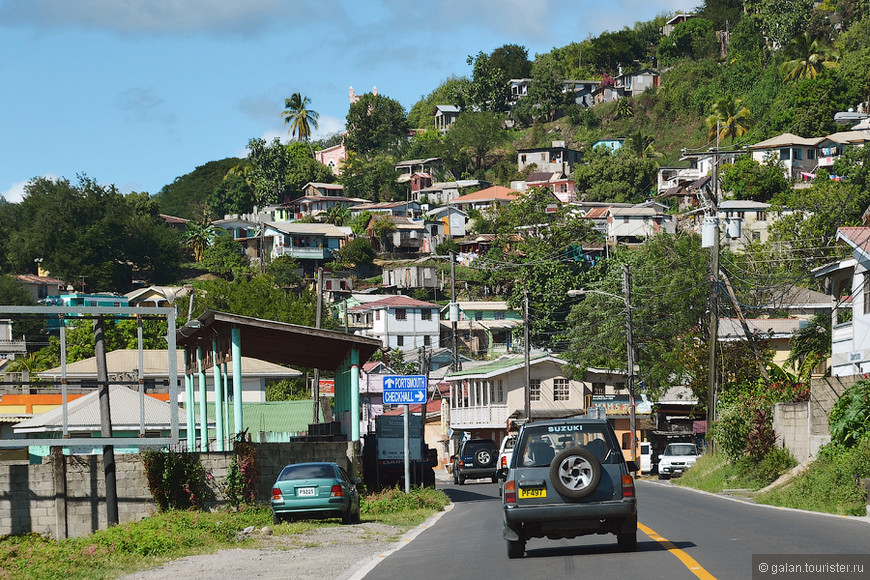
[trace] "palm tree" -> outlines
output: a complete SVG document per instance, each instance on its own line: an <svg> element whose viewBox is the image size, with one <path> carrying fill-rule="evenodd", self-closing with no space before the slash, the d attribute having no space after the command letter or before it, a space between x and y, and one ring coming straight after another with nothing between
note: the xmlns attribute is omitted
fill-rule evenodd
<svg viewBox="0 0 870 580"><path fill-rule="evenodd" d="M662 154L656 152L653 146L654 138L648 135L644 135L640 130L635 133L630 135L625 145L627 150L631 153L632 156L640 159L658 157Z"/></svg>
<svg viewBox="0 0 870 580"><path fill-rule="evenodd" d="M804 33L794 38L786 50L786 55L791 59L781 64L781 72L786 75L783 82L805 78L812 79L818 76L824 69L839 67L838 56L835 50L826 45L818 38L811 37L808 33Z"/></svg>
<svg viewBox="0 0 870 580"><path fill-rule="evenodd" d="M712 114L708 116L706 122L708 129L708 138L716 137L717 141L730 137L732 141L748 132L755 122L749 109L745 106L743 98L728 96L719 99L712 105Z"/></svg>
<svg viewBox="0 0 870 580"><path fill-rule="evenodd" d="M186 225L186 230L184 236L185 241L188 247L193 251L195 260L201 262L205 251L211 243L216 234L213 226L206 221L200 222L188 221Z"/></svg>
<svg viewBox="0 0 870 580"><path fill-rule="evenodd" d="M337 205L339 204L329 207L326 213L326 222L338 226L342 226L350 220L350 211L348 207L344 205Z"/></svg>
<svg viewBox="0 0 870 580"><path fill-rule="evenodd" d="M310 139L312 126L314 129L318 128L318 122L319 114L315 111L308 108L312 102L308 97L304 97L299 93L293 93L290 98L285 99L285 109L281 115L289 126L288 132L300 141L307 141Z"/></svg>
<svg viewBox="0 0 870 580"><path fill-rule="evenodd" d="M633 109L633 105L629 97L624 97L617 100L616 113L616 118L619 119L631 118L634 114Z"/></svg>

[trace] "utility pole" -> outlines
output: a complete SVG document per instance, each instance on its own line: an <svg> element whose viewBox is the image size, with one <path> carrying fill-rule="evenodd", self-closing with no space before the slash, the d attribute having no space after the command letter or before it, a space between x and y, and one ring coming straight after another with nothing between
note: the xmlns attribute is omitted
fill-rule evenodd
<svg viewBox="0 0 870 580"><path fill-rule="evenodd" d="M108 438L112 437L108 378L104 334L104 325L102 316L97 316L93 322L95 346L95 360L97 368L97 378L99 394L101 437ZM106 507L107 521L108 527L119 524L116 472L113 445L103 445L103 464L105 483Z"/></svg>
<svg viewBox="0 0 870 580"><path fill-rule="evenodd" d="M711 263L710 268L711 282L709 336L708 381L706 431L707 446L712 453L715 449L715 444L711 436L713 424L715 420L715 411L717 380L716 376L718 332L718 295L719 289L718 284L720 237L720 230L718 216L718 175L719 153L718 148L714 155L713 178L713 198L711 202L713 217L713 245L711 249Z"/></svg>
<svg viewBox="0 0 870 580"><path fill-rule="evenodd" d="M455 277L455 252L451 251L450 256L451 295L451 305L449 310L452 330L452 370L455 371L461 370L461 365L458 354L458 334L457 330L458 318L458 306L456 302Z"/></svg>
<svg viewBox="0 0 870 580"><path fill-rule="evenodd" d="M319 329L321 327L322 299L322 286L323 268L318 267L316 277L316 313L315 328ZM313 378L313 397L314 401L313 414L313 423L320 423L320 392L319 388L320 372L320 368L315 368Z"/></svg>
<svg viewBox="0 0 870 580"><path fill-rule="evenodd" d="M631 434L630 439L632 460L637 464L636 411L636 396L634 384L634 353L632 327L632 320L630 294L630 270L628 264L623 264L623 291L626 313L625 317L626 321L627 363L628 367L627 374L627 385L630 397L630 428Z"/></svg>
<svg viewBox="0 0 870 580"><path fill-rule="evenodd" d="M524 332L524 353L525 375L525 390L524 394L525 402L524 411L527 422L531 422L531 409L530 368L529 319L529 311L528 290L524 288L523 295L523 300L524 308L523 312Z"/></svg>

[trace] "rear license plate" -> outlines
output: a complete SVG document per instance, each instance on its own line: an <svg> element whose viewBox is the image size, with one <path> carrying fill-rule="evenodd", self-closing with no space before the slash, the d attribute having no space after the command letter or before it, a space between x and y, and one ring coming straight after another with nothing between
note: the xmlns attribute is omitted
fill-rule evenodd
<svg viewBox="0 0 870 580"><path fill-rule="evenodd" d="M316 487L302 487L296 489L296 495L300 497L309 497L316 496Z"/></svg>
<svg viewBox="0 0 870 580"><path fill-rule="evenodd" d="M542 498L546 497L546 488L522 488L522 486L519 490L519 499Z"/></svg>

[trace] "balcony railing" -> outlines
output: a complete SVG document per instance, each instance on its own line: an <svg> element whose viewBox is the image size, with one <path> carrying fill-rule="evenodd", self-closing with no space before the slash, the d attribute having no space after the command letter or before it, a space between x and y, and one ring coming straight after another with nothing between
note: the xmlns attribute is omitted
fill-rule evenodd
<svg viewBox="0 0 870 580"><path fill-rule="evenodd" d="M507 405L489 405L491 406L479 407L451 408L450 412L450 420L452 429L459 429L475 427L505 427L508 415L508 410Z"/></svg>

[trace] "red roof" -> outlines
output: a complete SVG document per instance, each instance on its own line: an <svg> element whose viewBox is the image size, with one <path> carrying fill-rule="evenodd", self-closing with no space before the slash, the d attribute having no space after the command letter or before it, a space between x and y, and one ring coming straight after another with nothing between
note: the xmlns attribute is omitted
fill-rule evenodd
<svg viewBox="0 0 870 580"><path fill-rule="evenodd" d="M489 188L481 190L461 196L450 201L451 204L456 204L469 203L477 201L500 200L514 201L521 193L503 186L494 186Z"/></svg>
<svg viewBox="0 0 870 580"><path fill-rule="evenodd" d="M361 312L373 309L387 308L420 307L438 308L437 304L416 300L400 294L395 296L388 296L383 299L363 304L358 305L348 310L350 312Z"/></svg>
<svg viewBox="0 0 870 580"><path fill-rule="evenodd" d="M429 400L427 403L427 414L432 413L437 413L441 411L442 399L438 399L436 400ZM409 413L414 414L422 414L422 404L413 404L409 406ZM384 413L384 415L389 415L394 416L404 414L404 409L400 407Z"/></svg>

